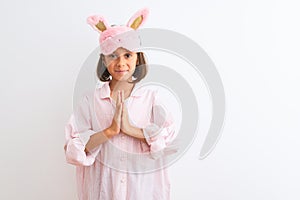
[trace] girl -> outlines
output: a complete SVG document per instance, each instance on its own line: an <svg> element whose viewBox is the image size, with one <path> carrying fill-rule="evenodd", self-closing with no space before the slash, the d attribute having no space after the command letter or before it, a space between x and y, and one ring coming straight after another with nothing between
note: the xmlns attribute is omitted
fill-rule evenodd
<svg viewBox="0 0 300 200"><path fill-rule="evenodd" d="M88 23L100 33L100 44L101 52L97 70L97 77L105 83L90 94L86 95L74 111L65 129L66 135L65 151L67 162L76 165L78 197L81 200L170 200L170 185L166 169L162 168L165 150L175 138L175 132L173 120L162 104L156 91L145 87L137 88L137 83L145 77L147 72L147 67L143 53L132 51L140 45L140 38L135 30L143 24L148 15L148 9L142 9L131 18L126 26L116 26L110 27L104 18L100 16L92 16L88 18Z"/></svg>

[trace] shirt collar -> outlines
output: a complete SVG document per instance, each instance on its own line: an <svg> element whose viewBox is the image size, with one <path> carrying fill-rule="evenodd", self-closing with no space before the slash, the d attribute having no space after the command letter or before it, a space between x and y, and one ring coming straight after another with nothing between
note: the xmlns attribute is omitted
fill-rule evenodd
<svg viewBox="0 0 300 200"><path fill-rule="evenodd" d="M109 82L105 82L99 89L101 90L100 94L100 98L104 99L105 98L110 98L110 95L111 91L109 86ZM144 91L145 90L141 88L136 85L135 85L131 93L130 97L139 97L143 95Z"/></svg>

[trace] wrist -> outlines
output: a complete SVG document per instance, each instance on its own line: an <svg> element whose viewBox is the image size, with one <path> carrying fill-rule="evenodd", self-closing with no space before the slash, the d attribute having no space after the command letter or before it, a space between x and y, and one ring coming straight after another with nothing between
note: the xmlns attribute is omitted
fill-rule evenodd
<svg viewBox="0 0 300 200"><path fill-rule="evenodd" d="M112 137L118 133L117 130L113 129L115 128L110 127L106 129L103 131L104 136L105 136L110 139Z"/></svg>
<svg viewBox="0 0 300 200"><path fill-rule="evenodd" d="M122 132L128 135L132 135L130 133L134 132L133 131L133 126L132 126L128 124L128 125L122 127Z"/></svg>

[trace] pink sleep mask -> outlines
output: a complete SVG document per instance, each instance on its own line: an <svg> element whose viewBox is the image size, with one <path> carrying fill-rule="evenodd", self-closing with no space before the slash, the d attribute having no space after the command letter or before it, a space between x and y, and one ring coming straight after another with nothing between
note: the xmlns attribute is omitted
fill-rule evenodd
<svg viewBox="0 0 300 200"><path fill-rule="evenodd" d="M143 25L148 16L149 11L147 8L143 8L134 14L130 19L126 25L110 26L107 21L103 16L97 15L93 15L87 18L87 23L93 27L96 31L100 33L99 44L100 42L100 49L102 54L107 55L113 53L117 48L122 47L127 49L131 51L138 49L141 45L141 41L137 31L136 30L142 25Z"/></svg>

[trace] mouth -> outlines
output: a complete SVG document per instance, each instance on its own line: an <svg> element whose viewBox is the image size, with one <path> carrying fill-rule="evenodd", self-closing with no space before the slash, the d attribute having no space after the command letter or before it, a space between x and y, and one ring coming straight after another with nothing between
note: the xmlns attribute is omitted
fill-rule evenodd
<svg viewBox="0 0 300 200"><path fill-rule="evenodd" d="M115 70L116 73L123 73L128 72L128 70Z"/></svg>

